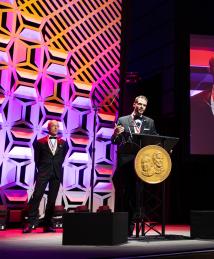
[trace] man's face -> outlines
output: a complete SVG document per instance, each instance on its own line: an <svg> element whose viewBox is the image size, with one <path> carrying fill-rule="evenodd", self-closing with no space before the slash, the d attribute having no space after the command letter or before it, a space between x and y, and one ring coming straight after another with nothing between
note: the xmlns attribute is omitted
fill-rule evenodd
<svg viewBox="0 0 214 259"><path fill-rule="evenodd" d="M58 122L53 120L54 121L51 121L48 128L49 132L49 134L54 136L58 134L59 129L59 125Z"/></svg>
<svg viewBox="0 0 214 259"><path fill-rule="evenodd" d="M138 98L138 99L136 102L135 101L133 105L135 114L142 115L144 112L147 106L147 100L143 98Z"/></svg>
<svg viewBox="0 0 214 259"><path fill-rule="evenodd" d="M141 166L142 170L147 172L150 168L151 164L151 158L147 156L145 156L141 161Z"/></svg>
<svg viewBox="0 0 214 259"><path fill-rule="evenodd" d="M159 152L157 153L155 153L153 157L154 164L158 167L162 167L163 165L163 155Z"/></svg>

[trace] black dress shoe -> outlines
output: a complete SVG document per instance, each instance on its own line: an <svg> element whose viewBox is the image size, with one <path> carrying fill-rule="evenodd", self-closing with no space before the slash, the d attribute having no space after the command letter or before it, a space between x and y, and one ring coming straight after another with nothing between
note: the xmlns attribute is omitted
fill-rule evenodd
<svg viewBox="0 0 214 259"><path fill-rule="evenodd" d="M55 233L56 231L54 228L49 226L50 227L44 227L43 230L44 233L49 233L47 232L51 233Z"/></svg>
<svg viewBox="0 0 214 259"><path fill-rule="evenodd" d="M33 225L28 224L24 227L23 232L24 233L31 233L33 229Z"/></svg>

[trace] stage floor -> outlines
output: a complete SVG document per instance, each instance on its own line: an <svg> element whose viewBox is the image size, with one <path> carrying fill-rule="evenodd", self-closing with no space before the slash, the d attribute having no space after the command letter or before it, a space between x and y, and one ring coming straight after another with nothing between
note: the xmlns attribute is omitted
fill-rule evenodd
<svg viewBox="0 0 214 259"><path fill-rule="evenodd" d="M107 258L186 258L214 258L214 240L190 239L190 233L189 226L174 225L172 226L166 226L166 235L163 237L156 235L150 231L146 237L141 239L129 238L128 242L123 244L112 246L62 246L62 229L57 229L57 233L42 233L42 227L29 234L22 234L22 229L9 229L4 231L0 231L0 258L20 258L24 259L57 258Z"/></svg>

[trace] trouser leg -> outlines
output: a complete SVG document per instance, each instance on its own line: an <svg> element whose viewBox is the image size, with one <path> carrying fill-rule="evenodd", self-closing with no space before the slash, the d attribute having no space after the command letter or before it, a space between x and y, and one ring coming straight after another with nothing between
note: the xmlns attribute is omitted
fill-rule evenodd
<svg viewBox="0 0 214 259"><path fill-rule="evenodd" d="M47 203L45 212L44 223L45 226L50 226L52 225L52 221L51 220L53 216L54 212L55 204L59 189L60 184L60 180L54 177L50 179L49 183L49 187Z"/></svg>
<svg viewBox="0 0 214 259"><path fill-rule="evenodd" d="M29 202L29 208L28 221L31 225L35 225L38 217L39 207L41 200L45 192L46 187L48 182L48 179L44 179L38 176L34 190L33 194Z"/></svg>

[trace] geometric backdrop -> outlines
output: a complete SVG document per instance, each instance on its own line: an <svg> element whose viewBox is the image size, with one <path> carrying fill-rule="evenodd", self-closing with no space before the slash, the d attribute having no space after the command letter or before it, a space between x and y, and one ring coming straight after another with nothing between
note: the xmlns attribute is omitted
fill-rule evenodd
<svg viewBox="0 0 214 259"><path fill-rule="evenodd" d="M56 119L60 121L60 135L68 141L69 149L64 164L63 180L57 199L57 205L64 204L66 209L86 204L90 207L90 182L91 174L94 173L94 212L99 205L107 204L113 209L114 203L114 189L112 185L112 176L115 170L116 158L116 147L112 145L110 140L118 110L118 96L114 97L119 87L120 75L121 12L122 6L122 0L30 0L5 0L0 2L0 112L0 204L11 205L27 202L33 191L35 179L34 151L32 145L35 139L43 137L47 132L47 124L50 119ZM93 136L94 105L104 106L98 109L96 134L95 171L91 171L92 160L91 156ZM40 205L40 214L43 215L46 202L46 193Z"/></svg>

